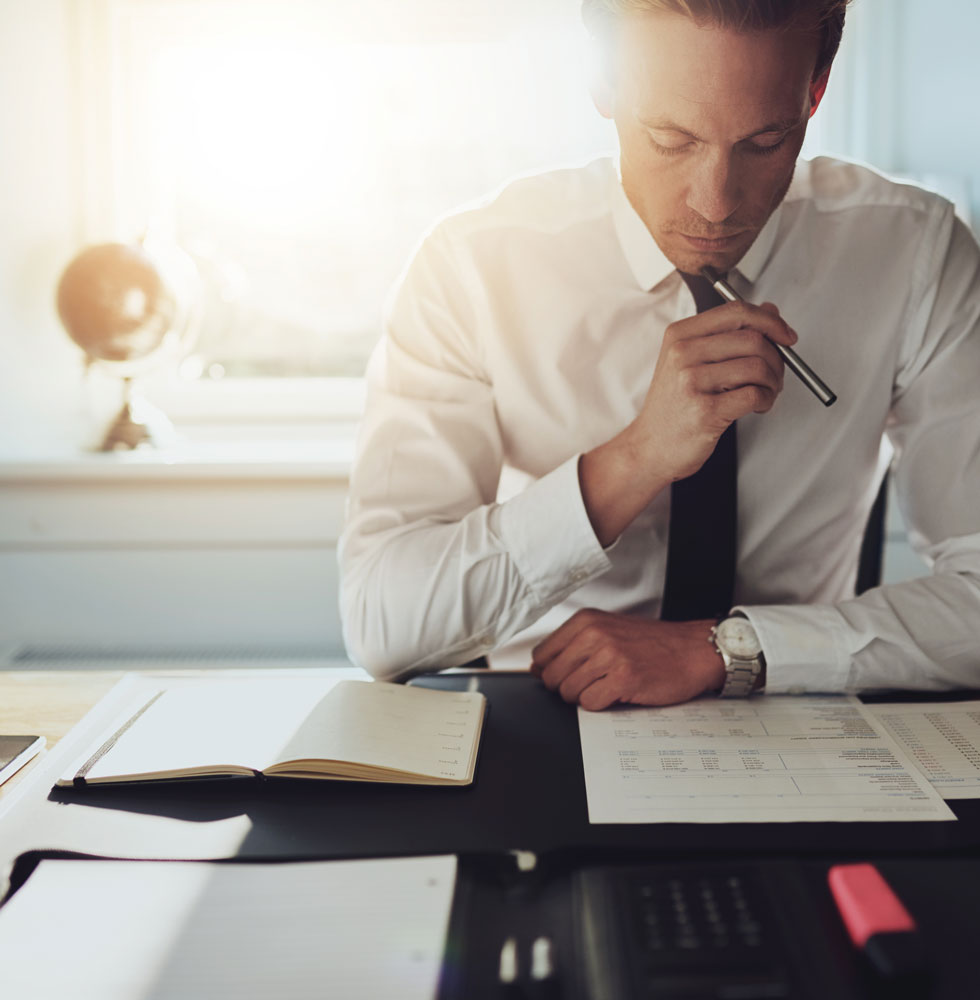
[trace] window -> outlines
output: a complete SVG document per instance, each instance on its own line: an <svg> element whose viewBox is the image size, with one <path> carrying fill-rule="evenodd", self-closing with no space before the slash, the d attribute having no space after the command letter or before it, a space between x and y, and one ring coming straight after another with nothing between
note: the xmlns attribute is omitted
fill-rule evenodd
<svg viewBox="0 0 980 1000"><path fill-rule="evenodd" d="M587 53L577 0L219 0L78 0L75 4L84 240L152 238L174 242L193 257L203 281L203 315L196 344L180 366L180 378L154 386L153 394L171 414L185 407L271 413L287 398L287 410L316 411L327 397L358 400L357 390L325 391L321 379L358 379L379 333L385 299L418 240L435 219L520 173L584 160L615 150L615 130L592 108L587 89ZM889 168L890 115L870 115L869 108L888 105L894 45L872 45L891 22L876 9L853 8L823 106L810 124L804 155L826 151L865 158Z"/></svg>
<svg viewBox="0 0 980 1000"><path fill-rule="evenodd" d="M179 368L184 381L244 378L359 377L379 332L385 298L420 237L438 216L492 189L514 174L604 154L615 147L614 131L591 107L577 0L414 0L275 0L90 0L80 6L78 37L85 143L88 239L170 239L192 256L204 284L203 319L196 345Z"/></svg>

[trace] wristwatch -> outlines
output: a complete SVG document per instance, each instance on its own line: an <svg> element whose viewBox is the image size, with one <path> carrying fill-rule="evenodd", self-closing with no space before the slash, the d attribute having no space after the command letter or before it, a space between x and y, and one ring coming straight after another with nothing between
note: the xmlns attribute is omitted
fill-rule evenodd
<svg viewBox="0 0 980 1000"><path fill-rule="evenodd" d="M743 615L736 614L723 619L711 629L709 639L723 660L726 670L725 683L719 693L719 697L747 697L755 690L764 674L765 661L760 642L750 621Z"/></svg>

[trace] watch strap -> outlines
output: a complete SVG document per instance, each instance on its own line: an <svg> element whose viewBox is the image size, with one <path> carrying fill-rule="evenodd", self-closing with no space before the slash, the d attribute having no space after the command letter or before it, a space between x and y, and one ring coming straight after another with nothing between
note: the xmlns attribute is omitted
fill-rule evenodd
<svg viewBox="0 0 980 1000"><path fill-rule="evenodd" d="M744 698L752 694L756 687L763 665L758 657L751 660L737 660L724 656L726 669L726 680L718 696L728 698L737 697Z"/></svg>

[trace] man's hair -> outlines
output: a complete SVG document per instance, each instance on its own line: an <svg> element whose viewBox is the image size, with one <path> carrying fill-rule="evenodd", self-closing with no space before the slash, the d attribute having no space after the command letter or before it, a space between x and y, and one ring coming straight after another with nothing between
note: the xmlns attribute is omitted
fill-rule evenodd
<svg viewBox="0 0 980 1000"><path fill-rule="evenodd" d="M745 32L780 29L794 29L814 32L820 39L814 76L818 75L831 65L839 47L849 0L582 0L582 16L588 30L605 49L610 45L612 30L617 19L625 15L658 12L676 13L689 17L699 24L712 24Z"/></svg>

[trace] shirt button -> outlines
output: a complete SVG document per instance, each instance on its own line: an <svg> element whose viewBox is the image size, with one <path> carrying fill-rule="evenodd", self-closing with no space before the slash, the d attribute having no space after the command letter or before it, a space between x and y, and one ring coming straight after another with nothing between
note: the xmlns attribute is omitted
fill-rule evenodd
<svg viewBox="0 0 980 1000"><path fill-rule="evenodd" d="M571 582L578 583L586 579L588 575L587 571L583 570L578 570L572 573L571 573L569 578Z"/></svg>

